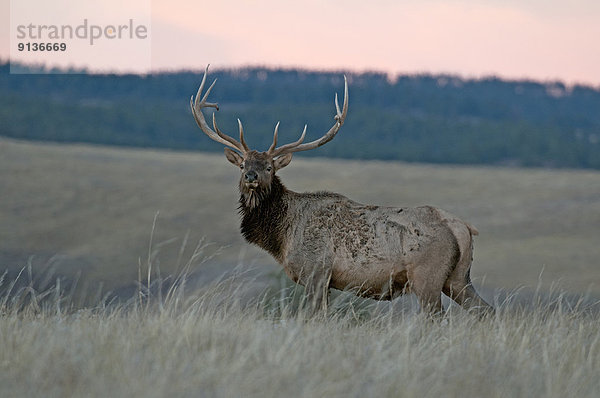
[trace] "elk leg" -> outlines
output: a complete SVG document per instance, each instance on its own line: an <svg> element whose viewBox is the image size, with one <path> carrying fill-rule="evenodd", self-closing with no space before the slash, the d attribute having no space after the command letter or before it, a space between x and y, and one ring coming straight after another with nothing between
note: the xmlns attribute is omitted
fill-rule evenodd
<svg viewBox="0 0 600 398"><path fill-rule="evenodd" d="M444 288L443 292L449 297L463 307L466 311L475 311L482 316L494 312L494 308L487 303L476 291L470 281L467 283L453 283L447 282Z"/></svg>
<svg viewBox="0 0 600 398"><path fill-rule="evenodd" d="M432 291L428 291L426 292L416 293L420 304L421 310L427 312L432 315L437 315L443 312L443 308L441 298L441 291L437 293Z"/></svg>
<svg viewBox="0 0 600 398"><path fill-rule="evenodd" d="M477 312L482 316L494 312L494 308L482 299L473 287L470 276L470 271L473 258L473 245L471 232L469 235L469 243L463 245L463 250L456 265L445 281L443 288L443 293L459 304L466 310L472 310Z"/></svg>
<svg viewBox="0 0 600 398"><path fill-rule="evenodd" d="M443 288L443 293L460 305L466 310L472 310L477 312L482 316L486 314L494 312L494 308L481 298L472 285L470 275L470 269L472 261L472 245L470 245L468 252L461 256L456 266L445 282Z"/></svg>
<svg viewBox="0 0 600 398"><path fill-rule="evenodd" d="M435 269L424 265L419 267L412 272L408 272L410 287L417 297L422 311L425 311L432 315L436 315L442 313L443 309L441 297L441 294L444 281L436 275L431 275L427 270Z"/></svg>
<svg viewBox="0 0 600 398"><path fill-rule="evenodd" d="M331 272L323 272L323 270L319 270L314 272L304 280L305 294L305 304L309 310L310 315L314 315L320 312L326 313L329 299L329 289Z"/></svg>

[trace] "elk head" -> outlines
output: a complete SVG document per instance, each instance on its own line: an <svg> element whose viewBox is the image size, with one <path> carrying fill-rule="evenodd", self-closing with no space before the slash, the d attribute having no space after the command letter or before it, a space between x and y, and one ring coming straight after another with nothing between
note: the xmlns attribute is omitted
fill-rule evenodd
<svg viewBox="0 0 600 398"><path fill-rule="evenodd" d="M316 148L325 144L333 139L345 121L348 108L348 90L347 81L345 76L344 102L341 111L338 102L337 93L335 97L336 115L334 116L335 122L328 132L318 139L307 143L303 143L306 133L306 124L300 138L295 142L277 147L277 142L279 122L275 126L273 141L269 149L263 153L249 148L245 141L243 127L241 122L238 118L239 134L239 141L224 133L218 128L214 111L212 117L214 131L207 123L201 110L205 108L214 108L219 111L218 103L206 103L209 94L216 82L216 78L203 96L202 94L208 70L207 66L195 99L191 97L190 104L193 115L199 127L213 140L225 145L225 156L233 164L240 168L241 174L239 185L240 191L248 207L252 208L257 206L262 198L270 193L273 180L277 171L290 163L294 152L304 151Z"/></svg>

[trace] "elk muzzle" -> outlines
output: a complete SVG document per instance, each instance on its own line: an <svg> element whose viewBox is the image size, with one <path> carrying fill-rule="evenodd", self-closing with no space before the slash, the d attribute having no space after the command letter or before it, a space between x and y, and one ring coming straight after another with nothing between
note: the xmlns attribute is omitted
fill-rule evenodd
<svg viewBox="0 0 600 398"><path fill-rule="evenodd" d="M244 172L243 179L245 184L248 189L253 190L257 188L258 188L259 184L258 178L259 176L257 172L253 170L250 170L245 173Z"/></svg>
<svg viewBox="0 0 600 398"><path fill-rule="evenodd" d="M256 182L258 178L258 174L253 170L250 170L244 174L244 181L247 183L251 183Z"/></svg>

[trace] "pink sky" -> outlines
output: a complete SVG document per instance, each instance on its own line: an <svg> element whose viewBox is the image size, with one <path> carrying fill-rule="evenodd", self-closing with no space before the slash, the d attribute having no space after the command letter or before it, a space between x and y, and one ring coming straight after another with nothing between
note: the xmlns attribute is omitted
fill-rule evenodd
<svg viewBox="0 0 600 398"><path fill-rule="evenodd" d="M154 70L189 68L201 68L209 62L216 67L247 65L260 65L327 69L376 70L392 74L428 72L457 74L472 77L498 75L507 78L532 78L542 80L562 80L569 83L578 82L600 86L600 0L565 1L549 0L503 0L474 1L398 0L320 0L254 0L217 1L195 0L153 0L152 5L151 50L151 65ZM0 0L2 14L5 18L0 46L0 57L7 59L9 51L7 20L9 0ZM146 71L132 63L131 69Z"/></svg>

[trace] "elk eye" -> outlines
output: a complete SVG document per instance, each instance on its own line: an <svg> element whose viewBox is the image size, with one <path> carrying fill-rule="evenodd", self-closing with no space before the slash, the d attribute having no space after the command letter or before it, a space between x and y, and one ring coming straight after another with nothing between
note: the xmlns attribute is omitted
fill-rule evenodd
<svg viewBox="0 0 600 398"><path fill-rule="evenodd" d="M241 165L239 166L242 171L244 168L244 163L241 163L243 164L239 164Z"/></svg>
<svg viewBox="0 0 600 398"><path fill-rule="evenodd" d="M266 170L268 171L266 172L271 172L272 168L271 166L267 166Z"/></svg>

